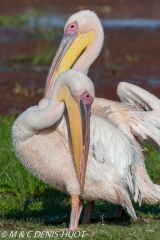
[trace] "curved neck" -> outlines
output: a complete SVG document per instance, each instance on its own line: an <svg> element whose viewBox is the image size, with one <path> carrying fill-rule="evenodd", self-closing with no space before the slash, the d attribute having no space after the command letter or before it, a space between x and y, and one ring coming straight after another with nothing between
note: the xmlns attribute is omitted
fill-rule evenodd
<svg viewBox="0 0 160 240"><path fill-rule="evenodd" d="M95 38L93 42L86 48L84 52L78 59L73 66L73 69L76 69L81 71L87 74L91 65L96 59L98 57L103 45L104 39L104 34L103 29L99 21L98 23L94 24L93 22L94 27L93 29L95 33Z"/></svg>
<svg viewBox="0 0 160 240"><path fill-rule="evenodd" d="M68 85L68 87L70 87L72 80L65 72L65 76L64 74L60 76L58 81L56 81L55 85L54 85L51 98L44 98L39 102L38 106L35 106L28 109L21 114L17 119L14 124L13 129L13 135L19 140L23 141L29 138L35 134L40 130L53 126L62 116L65 108L65 106L64 102L61 102L57 100L57 93L60 86L64 84Z"/></svg>
<svg viewBox="0 0 160 240"><path fill-rule="evenodd" d="M16 120L13 126L12 131L12 137L18 141L24 141L28 139L38 132L40 130L53 126L61 117L64 111L64 103L46 99L42 99L39 104L38 106L35 106L28 109L19 116Z"/></svg>

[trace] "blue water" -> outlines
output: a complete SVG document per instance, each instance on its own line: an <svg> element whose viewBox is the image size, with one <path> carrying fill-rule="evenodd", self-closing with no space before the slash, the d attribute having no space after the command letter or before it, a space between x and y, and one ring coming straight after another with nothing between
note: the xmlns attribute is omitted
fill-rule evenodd
<svg viewBox="0 0 160 240"><path fill-rule="evenodd" d="M104 28L129 28L127 27L134 28L156 28L160 27L160 19L142 19L138 18L140 19L101 19L102 24ZM38 21L33 18L30 19L30 24L29 22L30 27L34 27L37 23L42 27L52 26L57 27L64 27L65 23L67 19L65 20L59 17L47 16L49 17L40 17L38 20Z"/></svg>
<svg viewBox="0 0 160 240"><path fill-rule="evenodd" d="M64 28L64 26L68 18L67 16L63 17L54 16L50 15L43 15L45 16L37 17L30 17L28 20L28 24L24 26L17 26L19 27L10 26L6 28L4 27L0 27L0 38L0 42L19 41L26 39L27 39L27 36L30 36L34 35L34 28L38 27L39 28L44 31L51 30L53 29L51 28ZM153 30L160 27L160 19L101 19L102 24L104 28L105 29L112 28L112 29L116 28L121 29L129 28L136 29L134 28L141 29L139 28L144 29ZM21 34L17 34L17 31L13 31L19 29L19 31L26 32L27 32L29 28L32 32L31 31L30 35Z"/></svg>
<svg viewBox="0 0 160 240"><path fill-rule="evenodd" d="M160 27L160 19L152 20L154 19L109 19L107 20L103 20L101 21L104 28L126 28L128 27L133 28L155 28Z"/></svg>

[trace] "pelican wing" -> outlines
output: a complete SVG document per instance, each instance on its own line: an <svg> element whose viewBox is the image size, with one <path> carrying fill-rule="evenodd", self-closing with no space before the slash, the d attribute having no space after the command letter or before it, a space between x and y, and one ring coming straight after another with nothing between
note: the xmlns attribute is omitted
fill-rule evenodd
<svg viewBox="0 0 160 240"><path fill-rule="evenodd" d="M104 165L104 168L110 169L110 167L114 167L117 171L120 174L126 179L128 187L130 191L131 195L136 202L138 201L141 205L142 200L154 203L160 200L160 195L159 186L154 186L154 185L148 175L144 163L144 157L141 151L137 147L133 141L112 122L106 119L95 114L91 114L90 133L90 146L89 153L93 158L94 160L99 162Z"/></svg>
<svg viewBox="0 0 160 240"><path fill-rule="evenodd" d="M160 112L160 101L156 96L141 88L135 85L128 83L124 82L120 82L117 88L117 93L119 97L123 103L128 104L134 107L139 110L150 111L155 110L155 111L159 110Z"/></svg>
<svg viewBox="0 0 160 240"><path fill-rule="evenodd" d="M95 160L103 164L104 164L104 168L107 167L112 166L121 174L126 178L130 191L133 195L138 188L135 175L136 171L136 165L141 165L142 160L140 160L140 157L134 144L115 124L95 114L91 114L90 135L90 150L89 152Z"/></svg>
<svg viewBox="0 0 160 240"><path fill-rule="evenodd" d="M147 91L137 86L127 83L123 82L118 85L117 91L118 95L121 100L123 104L130 107L130 110L126 112L126 116L128 119L128 123L134 135L137 136L140 141L145 141L152 145L154 147L160 150L160 101L158 98Z"/></svg>

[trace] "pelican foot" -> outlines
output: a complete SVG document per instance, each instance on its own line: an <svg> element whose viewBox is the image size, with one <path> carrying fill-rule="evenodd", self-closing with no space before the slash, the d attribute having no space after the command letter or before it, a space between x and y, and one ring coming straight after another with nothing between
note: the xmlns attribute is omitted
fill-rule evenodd
<svg viewBox="0 0 160 240"><path fill-rule="evenodd" d="M56 228L58 229L52 228L54 229L50 228L52 229L48 228L44 228L43 231L52 232L54 231L57 232L55 231L59 232L63 232L68 230L68 228Z"/></svg>
<svg viewBox="0 0 160 240"><path fill-rule="evenodd" d="M71 231L81 231L83 230L78 227L74 229L67 228L69 229L66 230Z"/></svg>

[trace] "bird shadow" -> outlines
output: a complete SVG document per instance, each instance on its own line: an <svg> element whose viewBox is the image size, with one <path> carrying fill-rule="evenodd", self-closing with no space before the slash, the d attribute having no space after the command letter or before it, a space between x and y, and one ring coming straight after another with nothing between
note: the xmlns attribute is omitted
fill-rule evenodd
<svg viewBox="0 0 160 240"><path fill-rule="evenodd" d="M44 192L35 191L34 194L31 194L26 197L23 202L23 206L19 211L17 208L7 211L3 216L3 220L14 220L23 222L28 221L35 223L43 223L43 225L59 225L64 224L64 227L68 226L70 218L70 203L69 199L70 197L56 189L47 188L42 191ZM127 214L118 219L116 218L107 218L113 215L116 211L116 205L109 203L105 201L96 201L94 205L91 217L91 224L94 223L110 224L127 226L133 223L133 221L129 215ZM153 219L160 220L160 204L151 205L143 203L141 207L138 206L138 204L134 204L134 207L138 216L140 216L137 222L141 224L148 223L144 220L151 216ZM81 215L80 222L81 224L84 209L84 207Z"/></svg>
<svg viewBox="0 0 160 240"><path fill-rule="evenodd" d="M34 190L34 194L29 194L23 201L23 206L18 208L13 208L5 213L4 215L3 213L3 219L6 220L10 220L26 222L27 221L35 223L42 223L45 225L53 224L56 225L64 223L69 223L70 211L70 209L69 196L55 189L48 188L43 190L43 192L35 191Z"/></svg>

